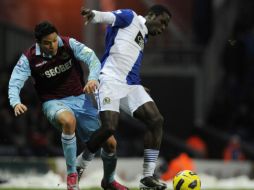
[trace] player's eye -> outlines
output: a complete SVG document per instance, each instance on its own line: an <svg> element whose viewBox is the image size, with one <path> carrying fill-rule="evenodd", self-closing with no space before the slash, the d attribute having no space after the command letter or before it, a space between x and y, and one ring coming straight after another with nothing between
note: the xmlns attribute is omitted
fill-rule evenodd
<svg viewBox="0 0 254 190"><path fill-rule="evenodd" d="M45 45L50 45L51 43L47 41L43 41L42 44Z"/></svg>

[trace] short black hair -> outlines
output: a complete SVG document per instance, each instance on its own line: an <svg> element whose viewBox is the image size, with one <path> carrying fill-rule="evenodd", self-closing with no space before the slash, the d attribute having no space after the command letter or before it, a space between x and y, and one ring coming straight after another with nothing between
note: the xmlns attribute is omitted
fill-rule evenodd
<svg viewBox="0 0 254 190"><path fill-rule="evenodd" d="M36 25L34 29L34 34L35 38L39 43L42 39L42 38L52 33L56 32L58 35L58 32L55 26L49 22L48 21L44 21Z"/></svg>
<svg viewBox="0 0 254 190"><path fill-rule="evenodd" d="M156 4L157 5L153 5L153 6L149 8L148 13L151 12L158 16L159 15L163 14L164 12L167 13L171 18L172 16L172 15L168 9L167 7L166 9L166 7L162 5Z"/></svg>

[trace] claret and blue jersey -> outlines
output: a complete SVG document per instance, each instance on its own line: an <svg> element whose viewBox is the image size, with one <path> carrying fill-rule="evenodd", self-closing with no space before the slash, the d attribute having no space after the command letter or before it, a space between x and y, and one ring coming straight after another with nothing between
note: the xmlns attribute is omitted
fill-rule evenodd
<svg viewBox="0 0 254 190"><path fill-rule="evenodd" d="M83 44L79 42L72 38L60 36L58 36L58 51L55 57L46 57L42 52L41 54L40 49L37 43L27 50L20 58L12 73L11 78L9 84L9 94L10 104L13 106L21 102L19 95L20 91L28 77L32 76L34 78L36 91L41 101L43 102L54 99L64 98L70 96L77 96L83 93L83 85L81 79L82 77L80 63L87 64L90 70L88 80L96 80L98 79L101 66L99 61L94 52Z"/></svg>
<svg viewBox="0 0 254 190"><path fill-rule="evenodd" d="M127 9L123 9L112 12L115 16L115 22L107 27L106 40L106 49L103 57L101 61L102 63L102 67L101 74L115 79L119 81L124 82L130 85L140 84L140 74L141 62L143 57L143 53L144 45L147 40L148 29L145 24L145 18L137 15L134 11Z"/></svg>

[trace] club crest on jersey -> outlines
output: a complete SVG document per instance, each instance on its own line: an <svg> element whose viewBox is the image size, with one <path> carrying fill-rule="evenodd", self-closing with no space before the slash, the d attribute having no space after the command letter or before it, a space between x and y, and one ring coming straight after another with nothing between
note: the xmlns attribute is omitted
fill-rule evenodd
<svg viewBox="0 0 254 190"><path fill-rule="evenodd" d="M140 31L139 31L135 39L135 42L140 46L143 51L144 47L145 42L143 37Z"/></svg>
<svg viewBox="0 0 254 190"><path fill-rule="evenodd" d="M117 10L115 11L114 12L114 13L119 14L123 13L122 12L121 10Z"/></svg>
<svg viewBox="0 0 254 190"><path fill-rule="evenodd" d="M111 102L111 99L109 97L105 97L103 100L103 105L108 104L112 103Z"/></svg>

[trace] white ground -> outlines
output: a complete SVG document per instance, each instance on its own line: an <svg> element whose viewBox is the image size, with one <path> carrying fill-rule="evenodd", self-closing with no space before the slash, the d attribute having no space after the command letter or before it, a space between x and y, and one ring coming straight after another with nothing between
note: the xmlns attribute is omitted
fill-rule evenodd
<svg viewBox="0 0 254 190"><path fill-rule="evenodd" d="M239 162L225 163L222 161L196 160L195 163L197 167L197 171L201 179L202 189L214 188L223 189L231 189L229 190L238 189L254 189L254 180L249 179L246 174L251 174L252 162ZM33 172L32 170L25 174L14 175L7 171L0 170L0 179L5 179L9 181L6 183L0 184L0 187L4 187L43 188L50 188L48 189L57 188L61 188L65 189L66 185L65 178L66 180L65 171L66 173L65 160L62 158L56 158L55 161L57 174L51 171L44 175L39 175ZM142 166L143 158L120 158L117 165L116 178L119 182L131 188L137 188L141 177L140 174L142 170ZM80 184L80 188L99 187L103 174L102 168L103 168L101 159L94 159L89 165L82 177ZM172 189L172 181L167 182L169 189ZM236 176L236 173L239 177L229 178L224 176ZM204 171L209 171L212 175L206 175ZM213 176L223 176L226 178L217 178Z"/></svg>
<svg viewBox="0 0 254 190"><path fill-rule="evenodd" d="M0 175L4 178L9 180L9 182L4 184L0 185L0 187L18 187L29 188L27 187L34 188L66 188L65 180L61 176L54 173L50 171L45 175L36 175L31 173L29 174L18 175L14 176L7 173L3 173ZM227 189L237 189L242 188L249 189L253 189L254 185L254 181L245 176L241 176L236 178L223 179L219 180L215 177L202 174L200 176L202 183L202 189L212 188ZM102 175L102 171L100 172L95 172L88 176L83 177L80 182L80 187L82 188L95 187L99 186ZM133 188L138 187L138 184L140 177L137 176L134 180L130 181L124 181L117 177L115 178L121 182L129 187ZM171 180L167 182L169 188L172 189L172 185Z"/></svg>

